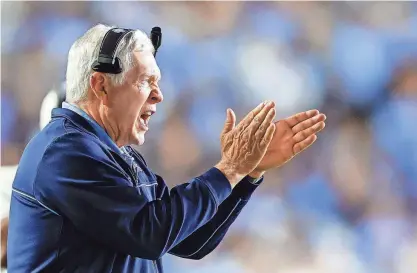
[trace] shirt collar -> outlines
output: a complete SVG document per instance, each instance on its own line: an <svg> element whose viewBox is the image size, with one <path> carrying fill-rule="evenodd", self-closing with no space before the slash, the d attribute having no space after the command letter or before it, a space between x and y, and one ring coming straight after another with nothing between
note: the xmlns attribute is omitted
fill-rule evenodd
<svg viewBox="0 0 417 273"><path fill-rule="evenodd" d="M67 102L63 102L62 104L62 108L71 110L72 111L76 113L85 119L93 126L96 131L100 133L101 137L104 138L105 142L114 149L120 152L125 153L125 150L122 146L120 149L107 133L102 126L101 126L91 117L83 110L79 107L77 105L71 104Z"/></svg>

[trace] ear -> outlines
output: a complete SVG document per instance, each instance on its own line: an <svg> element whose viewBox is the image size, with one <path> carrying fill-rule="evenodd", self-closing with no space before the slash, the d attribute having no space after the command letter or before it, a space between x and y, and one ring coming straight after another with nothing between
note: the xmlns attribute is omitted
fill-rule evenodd
<svg viewBox="0 0 417 273"><path fill-rule="evenodd" d="M110 81L109 80L104 73L98 72L94 72L91 77L90 80L90 88L95 97L103 101L107 101L108 97L107 90L109 89L109 85Z"/></svg>

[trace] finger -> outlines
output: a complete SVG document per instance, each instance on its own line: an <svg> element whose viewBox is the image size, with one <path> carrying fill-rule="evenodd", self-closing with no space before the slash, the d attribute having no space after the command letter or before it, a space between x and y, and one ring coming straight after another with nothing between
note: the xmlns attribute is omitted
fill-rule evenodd
<svg viewBox="0 0 417 273"><path fill-rule="evenodd" d="M238 126L245 123L250 124L250 123L257 114L264 108L267 103L266 101L261 103L260 103L257 107L250 111L242 120Z"/></svg>
<svg viewBox="0 0 417 273"><path fill-rule="evenodd" d="M261 113L264 113L266 110L265 116L269 109L273 107L273 102L272 102L264 102L259 105L246 116L241 122L238 126L242 126L245 130L256 118L256 121L259 121L259 117L257 116ZM260 123L262 121L261 119ZM272 107L271 104L271 103L272 103Z"/></svg>
<svg viewBox="0 0 417 273"><path fill-rule="evenodd" d="M226 115L226 119L222 133L223 134L230 132L235 126L236 118L234 111L228 107Z"/></svg>
<svg viewBox="0 0 417 273"><path fill-rule="evenodd" d="M310 136L304 140L294 145L293 151L295 155L303 151L313 144L317 139L317 137L316 135L312 135Z"/></svg>
<svg viewBox="0 0 417 273"><path fill-rule="evenodd" d="M315 116L319 114L319 111L315 109L307 111L298 113L285 119L288 124L292 127L303 121Z"/></svg>
<svg viewBox="0 0 417 273"><path fill-rule="evenodd" d="M323 114L319 114L312 117L299 123L292 128L293 133L297 133L315 125L315 124L326 120L326 116Z"/></svg>
<svg viewBox="0 0 417 273"><path fill-rule="evenodd" d="M257 129L255 123L253 123L253 127L256 132L255 135L255 139L260 139L264 138L267 129L268 129L272 122L274 118L276 113L275 108L271 108L268 112L266 116ZM252 127L252 124L249 126Z"/></svg>
<svg viewBox="0 0 417 273"><path fill-rule="evenodd" d="M260 143L260 147L263 149L266 149L269 145L272 140L273 137L275 132L276 127L275 124L271 123L268 127L265 133L263 138Z"/></svg>
<svg viewBox="0 0 417 273"><path fill-rule="evenodd" d="M324 129L325 125L326 124L322 121L304 130L297 133L294 137L295 143L298 143L304 140Z"/></svg>
<svg viewBox="0 0 417 273"><path fill-rule="evenodd" d="M249 126L251 126L253 129L258 130L258 129L262 123L266 120L269 120L271 123L275 115L275 111L274 106L275 106L274 102L268 102L265 106L253 119ZM274 109L273 116L269 115L270 111L272 111L272 109ZM267 124L265 129L265 131L268 125L269 127L269 124Z"/></svg>

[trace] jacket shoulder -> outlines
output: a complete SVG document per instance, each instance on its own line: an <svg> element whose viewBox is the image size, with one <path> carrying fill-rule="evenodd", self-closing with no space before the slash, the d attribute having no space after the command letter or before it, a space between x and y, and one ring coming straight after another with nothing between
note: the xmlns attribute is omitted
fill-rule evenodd
<svg viewBox="0 0 417 273"><path fill-rule="evenodd" d="M75 131L71 131L66 133L55 138L48 146L45 151L45 156L49 156L54 155L58 153L62 158L76 156L74 155L87 156L92 156L98 158L107 157L109 156L109 152L106 146L96 137L92 135L83 132Z"/></svg>
<svg viewBox="0 0 417 273"><path fill-rule="evenodd" d="M56 188L65 185L86 184L91 184L99 183L105 185L114 181L122 179L126 180L127 176L115 159L114 153L97 139L89 135L78 132L70 132L56 138L47 148L39 165L36 177L36 187L39 192L43 192L42 196L48 196L53 193ZM49 190L49 194L45 193Z"/></svg>

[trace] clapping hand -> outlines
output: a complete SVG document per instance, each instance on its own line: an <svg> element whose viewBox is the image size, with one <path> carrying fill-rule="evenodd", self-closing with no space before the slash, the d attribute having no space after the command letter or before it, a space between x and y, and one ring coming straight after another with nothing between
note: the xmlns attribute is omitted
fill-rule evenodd
<svg viewBox="0 0 417 273"><path fill-rule="evenodd" d="M221 141L222 157L220 161L215 167L219 169L227 178L233 187L237 183L256 168L264 157L273 137L276 126L273 122L275 115L275 105L272 101L268 103L262 103L252 111L236 126L236 117L234 113L231 109L227 109L227 116L223 130L221 134Z"/></svg>
<svg viewBox="0 0 417 273"><path fill-rule="evenodd" d="M317 138L317 133L325 127L326 116L317 110L310 110L308 111L299 113L282 120L275 122L275 130L273 138L269 145L265 155L254 171L248 174L253 177L259 177L267 170L281 166L294 157L294 156L303 151L313 144Z"/></svg>

